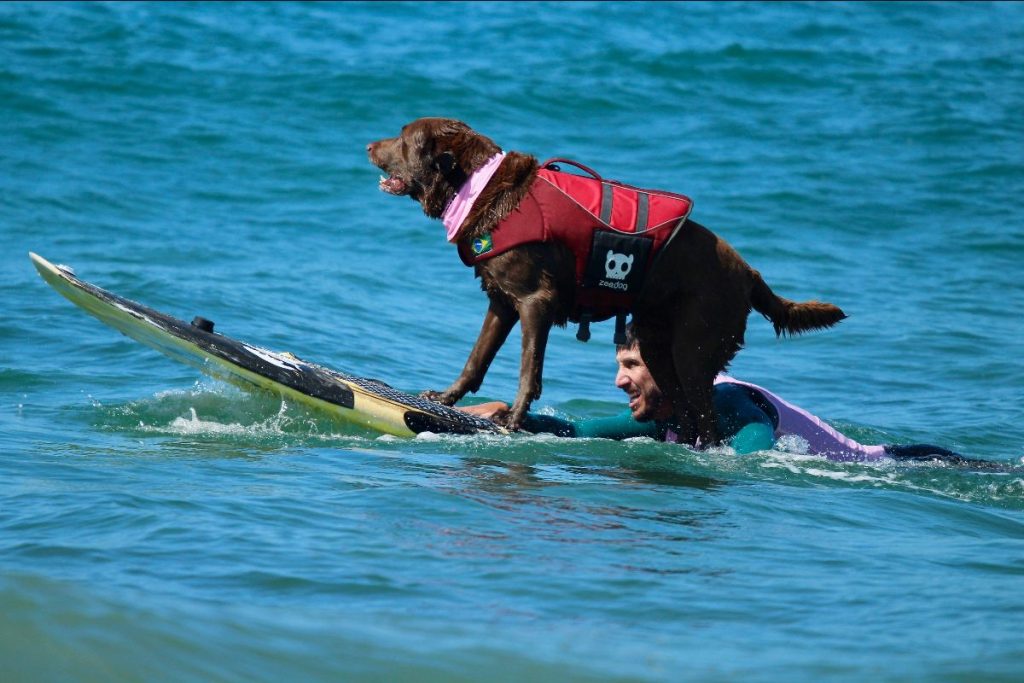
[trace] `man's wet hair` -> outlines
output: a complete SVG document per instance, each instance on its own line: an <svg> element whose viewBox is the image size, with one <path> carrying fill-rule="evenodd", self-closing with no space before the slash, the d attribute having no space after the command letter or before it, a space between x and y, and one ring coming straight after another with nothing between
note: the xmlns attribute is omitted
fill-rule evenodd
<svg viewBox="0 0 1024 683"><path fill-rule="evenodd" d="M625 336L626 340L625 343L616 346L616 352L632 350L638 346L638 340L632 321L625 326Z"/></svg>

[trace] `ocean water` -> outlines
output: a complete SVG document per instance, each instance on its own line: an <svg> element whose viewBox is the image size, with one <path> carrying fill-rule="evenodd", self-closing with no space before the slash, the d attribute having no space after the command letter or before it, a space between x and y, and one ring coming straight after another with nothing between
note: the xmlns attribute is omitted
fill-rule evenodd
<svg viewBox="0 0 1024 683"><path fill-rule="evenodd" d="M0 681L564 680L699 681L1018 681L1024 678L1024 370L1024 4L680 4L658 3L0 4ZM271 396L242 393L134 343L77 310L39 280L26 252L71 265L86 280L184 319L203 314L232 336L415 391L446 386L458 373L479 327L486 301L435 223L410 200L382 195L364 146L424 114L461 118L509 149L574 158L624 182L685 192L695 200L694 217L731 242L783 297L834 301L851 316L834 330L781 340L755 315L732 374L769 387L868 444L930 442L1003 464L996 472L931 465L834 463L783 449L742 457L644 441L563 440L547 437L381 437ZM613 381L612 325L604 322L584 346L569 329L552 332L540 409L574 417L612 414L624 406ZM516 332L496 360L478 398L509 399L516 389L519 338Z"/></svg>

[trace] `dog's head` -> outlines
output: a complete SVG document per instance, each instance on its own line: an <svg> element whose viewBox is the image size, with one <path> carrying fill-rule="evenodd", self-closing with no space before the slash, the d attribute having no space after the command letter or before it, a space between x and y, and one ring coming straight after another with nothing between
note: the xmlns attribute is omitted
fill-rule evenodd
<svg viewBox="0 0 1024 683"><path fill-rule="evenodd" d="M398 136L371 143L366 147L370 161L384 172L379 184L381 190L392 195L407 195L419 202L428 216L438 218L466 179L490 158L502 150L491 140L475 132L466 124L458 120L441 118L420 118L406 125Z"/></svg>

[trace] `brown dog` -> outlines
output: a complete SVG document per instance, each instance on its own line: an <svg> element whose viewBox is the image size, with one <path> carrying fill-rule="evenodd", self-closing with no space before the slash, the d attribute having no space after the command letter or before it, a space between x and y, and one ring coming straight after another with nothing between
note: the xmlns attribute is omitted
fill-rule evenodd
<svg viewBox="0 0 1024 683"><path fill-rule="evenodd" d="M674 222L681 226L650 265L645 282L632 305L633 322L644 359L660 389L673 403L682 441L706 447L717 442L716 418L712 401L713 380L743 345L747 317L752 307L773 322L777 335L829 327L846 316L837 306L816 302L796 303L776 296L761 278L725 241L686 217ZM525 199L543 172L535 157L511 151L501 159L499 145L456 120L424 117L405 126L399 136L368 144L369 161L384 171L379 188L390 194L411 196L431 218L441 218L472 174L482 169L494 173L475 197L466 215L450 227L451 238L465 255L472 244L477 253L509 214L528 215ZM475 263L475 270L490 301L483 327L460 376L444 391L423 394L449 406L480 387L487 369L517 321L522 324L522 349L519 388L505 426L516 429L533 400L540 396L544 354L551 325L578 321L578 263L570 249L557 241L531 241Z"/></svg>

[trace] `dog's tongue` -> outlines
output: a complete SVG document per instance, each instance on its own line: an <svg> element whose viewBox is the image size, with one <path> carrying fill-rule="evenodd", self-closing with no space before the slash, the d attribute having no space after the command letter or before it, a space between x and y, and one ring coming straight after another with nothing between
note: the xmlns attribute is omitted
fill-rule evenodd
<svg viewBox="0 0 1024 683"><path fill-rule="evenodd" d="M406 194L407 190L407 185L404 180L394 175L387 177L381 177L379 184L381 190L389 194L400 195Z"/></svg>

